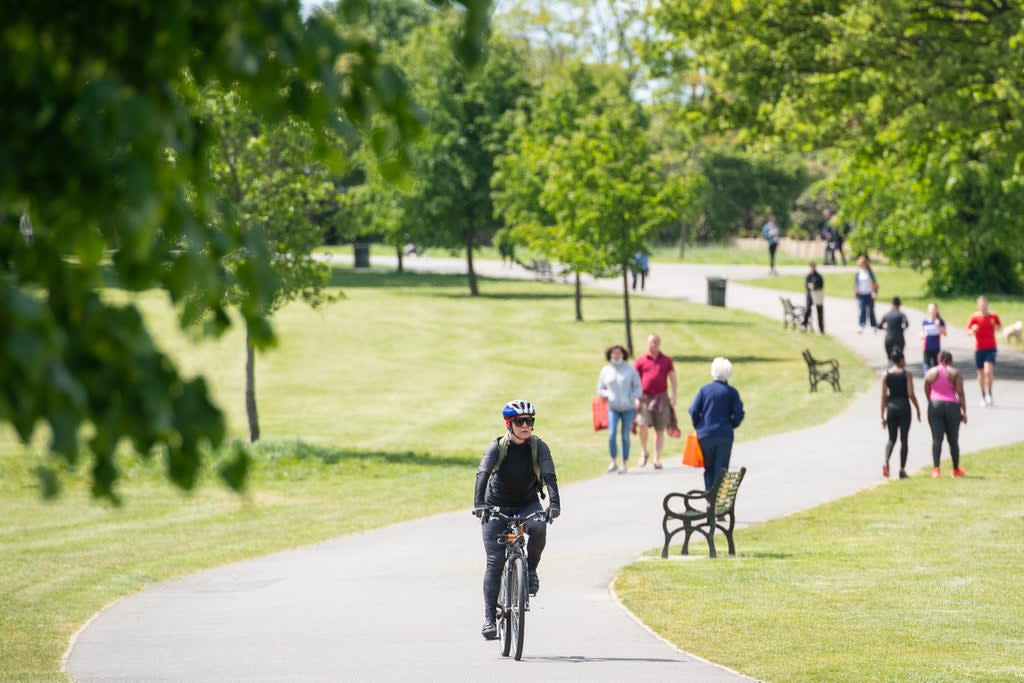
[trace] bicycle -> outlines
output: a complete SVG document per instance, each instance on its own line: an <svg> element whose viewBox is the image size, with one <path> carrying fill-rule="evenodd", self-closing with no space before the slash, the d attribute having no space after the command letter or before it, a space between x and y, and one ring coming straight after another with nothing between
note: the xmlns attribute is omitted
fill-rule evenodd
<svg viewBox="0 0 1024 683"><path fill-rule="evenodd" d="M529 611L529 598L525 523L534 519L542 519L547 523L552 522L546 510L540 510L524 517L504 515L497 506L488 510L490 515L506 523L506 531L498 537L498 543L506 547L506 558L501 577L496 615L501 653L506 658L514 648L514 660L521 661L524 645L526 612Z"/></svg>

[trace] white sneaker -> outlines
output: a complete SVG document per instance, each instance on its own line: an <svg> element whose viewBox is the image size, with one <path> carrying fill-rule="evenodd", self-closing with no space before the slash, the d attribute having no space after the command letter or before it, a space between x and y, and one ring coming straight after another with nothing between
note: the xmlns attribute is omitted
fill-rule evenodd
<svg viewBox="0 0 1024 683"><path fill-rule="evenodd" d="M623 474L627 473L627 469L625 465L618 467L618 472L619 474Z"/></svg>
<svg viewBox="0 0 1024 683"><path fill-rule="evenodd" d="M615 462L613 462L615 461L611 462L607 469L607 473L612 473L616 471L617 470L617 466Z"/></svg>
<svg viewBox="0 0 1024 683"><path fill-rule="evenodd" d="M993 395L989 394L986 397L986 401L988 406L990 407L994 405L994 401L992 396Z"/></svg>
<svg viewBox="0 0 1024 683"><path fill-rule="evenodd" d="M980 408L981 407L988 407L989 404L984 395L979 403Z"/></svg>

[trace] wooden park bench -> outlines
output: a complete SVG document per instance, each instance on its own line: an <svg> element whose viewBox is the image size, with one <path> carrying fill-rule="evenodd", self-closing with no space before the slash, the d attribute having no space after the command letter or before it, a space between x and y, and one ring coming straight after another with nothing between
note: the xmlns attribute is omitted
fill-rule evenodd
<svg viewBox="0 0 1024 683"><path fill-rule="evenodd" d="M663 500L664 515L662 525L665 539L661 556L667 559L669 546L673 537L680 532L685 533L681 554L687 555L689 540L694 532L704 536L708 542L710 558L717 557L714 537L716 530L721 531L727 539L729 555L735 555L733 532L735 525L735 503L738 490L747 469L729 470L723 468L719 471L714 483L709 491L694 490L687 493L670 493ZM678 510L679 499L684 506Z"/></svg>
<svg viewBox="0 0 1024 683"><path fill-rule="evenodd" d="M840 373L838 361L834 359L820 360L814 359L809 350L805 349L802 354L808 368L810 391L815 393L817 385L820 381L826 381L830 383L834 391L841 391L840 384Z"/></svg>
<svg viewBox="0 0 1024 683"><path fill-rule="evenodd" d="M806 310L805 306L794 305L787 297L779 297L783 307L783 316L784 330L791 324L794 330L799 326L803 327L803 320Z"/></svg>

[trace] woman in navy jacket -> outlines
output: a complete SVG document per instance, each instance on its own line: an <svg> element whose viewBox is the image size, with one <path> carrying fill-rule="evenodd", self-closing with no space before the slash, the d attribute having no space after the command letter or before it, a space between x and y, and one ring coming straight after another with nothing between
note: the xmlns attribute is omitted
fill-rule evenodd
<svg viewBox="0 0 1024 683"><path fill-rule="evenodd" d="M732 363L724 357L715 357L711 365L711 374L713 381L701 387L689 409L693 425L696 431L704 459L704 476L705 490L711 489L719 469L728 469L734 437L734 429L740 425L745 415L742 402L738 391L727 383L732 373Z"/></svg>

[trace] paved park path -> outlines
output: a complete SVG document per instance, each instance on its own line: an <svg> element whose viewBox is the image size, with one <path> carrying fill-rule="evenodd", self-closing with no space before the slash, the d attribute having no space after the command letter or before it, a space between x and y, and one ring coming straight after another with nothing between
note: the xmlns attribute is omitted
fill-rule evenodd
<svg viewBox="0 0 1024 683"><path fill-rule="evenodd" d="M644 629L616 603L607 586L617 570L644 551L661 545L660 502L666 492L701 487L701 471L679 466L673 456L662 471L644 470L563 486L563 517L551 528L541 572L542 591L532 602L523 662L500 658L496 644L480 639L482 551L478 524L469 514L470 481L465 509L205 571L181 580L155 584L106 608L78 634L69 653L65 671L80 682L431 681L690 681L706 683L749 680L733 672L681 652ZM878 421L878 390L861 391L848 410L817 427L736 444L731 465L749 467L737 507L741 525L789 514L878 484L884 435ZM971 473L971 451L1024 439L1020 423L1024 401L1024 361L1019 353L1000 351L994 408L982 409L969 360L970 339L959 329L964 321L952 320L948 345L967 378L969 424L961 432L965 468ZM779 293L742 285L736 280L766 274L763 267L654 265L646 294L704 303L707 274L729 277L726 305L780 319ZM885 367L881 335L857 335L850 269L823 268L827 292L826 329L877 369ZM912 426L909 472L930 465L930 438L924 422ZM465 272L461 259L409 259L407 268L444 272ZM477 263L481 275L525 278L530 274L491 262ZM907 346L913 351L922 313L907 311L912 323ZM791 332L792 352L800 352L803 332ZM617 288L619 281L601 281L595 286ZM734 377L742 392L742 365ZM782 272L803 273L803 267L788 267ZM946 480L935 485L970 485ZM594 453L603 468L605 455Z"/></svg>

